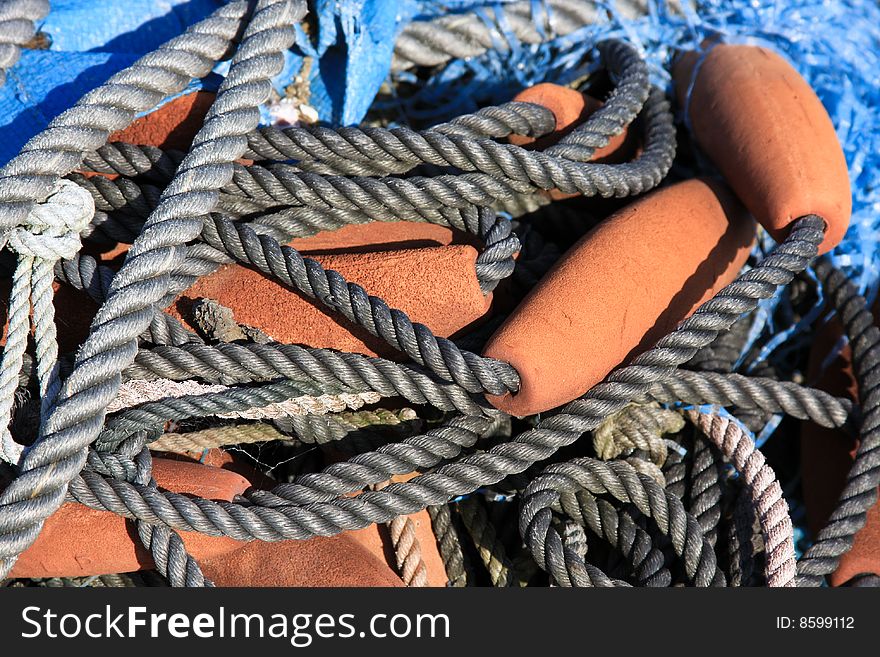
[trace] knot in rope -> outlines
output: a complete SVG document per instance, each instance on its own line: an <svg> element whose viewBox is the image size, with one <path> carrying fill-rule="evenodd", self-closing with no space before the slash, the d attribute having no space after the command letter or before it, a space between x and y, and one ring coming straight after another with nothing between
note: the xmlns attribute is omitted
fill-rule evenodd
<svg viewBox="0 0 880 657"><path fill-rule="evenodd" d="M660 407L658 404L631 404L604 420L594 432L593 439L594 448L600 459L609 460L638 450L646 453L653 464L660 466L666 461L667 447L662 435L679 432L684 426L684 420L679 412Z"/></svg>
<svg viewBox="0 0 880 657"><path fill-rule="evenodd" d="M30 316L32 307L37 370L41 399L41 426L60 388L57 359L58 355L53 299L54 263L61 259L73 259L81 248L80 235L92 220L95 210L94 201L89 193L71 181L60 180L43 203L35 205L23 223L12 231L7 245L20 256L14 273L9 306L9 326L0 371L0 458L16 465L20 460L25 448L10 435L9 423L31 324Z"/></svg>
<svg viewBox="0 0 880 657"><path fill-rule="evenodd" d="M80 234L86 229L95 213L94 201L90 193L72 181L60 180L45 201L35 206L23 223L11 232L8 244L10 248L22 256L54 261L73 258L81 248Z"/></svg>

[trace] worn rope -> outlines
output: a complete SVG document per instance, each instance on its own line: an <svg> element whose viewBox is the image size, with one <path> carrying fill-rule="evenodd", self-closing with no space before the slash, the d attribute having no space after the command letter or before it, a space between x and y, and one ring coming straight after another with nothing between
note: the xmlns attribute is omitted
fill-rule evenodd
<svg viewBox="0 0 880 657"><path fill-rule="evenodd" d="M452 512L449 504L433 506L428 506L427 510L431 518L433 531L437 541L438 548L448 580L447 587L463 587L468 585L468 574L465 565L465 559L458 531L454 525Z"/></svg>
<svg viewBox="0 0 880 657"><path fill-rule="evenodd" d="M513 568L503 544L499 541L494 528L489 519L484 506L478 496L471 496L457 504L464 525L472 540L488 573L493 586L500 587L507 587L516 585L516 579Z"/></svg>
<svg viewBox="0 0 880 657"><path fill-rule="evenodd" d="M119 372L133 358L137 337L149 324L156 309L151 305L164 295L168 274L180 257L179 245L198 236L202 223L191 217L209 214L216 202L216 191L231 178L231 162L244 154L244 135L258 124L257 105L266 99L270 91L269 79L282 69L281 52L293 43L292 25L305 11L302 3L260 1L228 74L190 151L127 256L125 263L112 282L108 300L97 313L90 335L77 354L77 365L63 385L38 439L21 462L22 473L0 495L0 577L8 573L18 553L35 539L44 520L62 504L68 482L82 469L88 445L95 439L107 407L120 383ZM22 153L5 167L0 182L0 196L4 201L2 220L11 224L25 214L42 195L32 182L28 188L27 154L36 149L56 159L42 162L34 172L52 181L78 164L81 152L99 147L112 129L123 127L135 114L131 110L102 117L105 126L90 143L75 142L72 157L57 157L59 146L40 135L28 142ZM168 52L166 63L177 57L176 49L194 46L192 39L178 39L113 78L100 91L121 81L138 81L139 65L149 70L148 81L158 74L152 63ZM183 81L178 73L171 91L179 90L192 77L202 75L227 50L229 41L213 36L207 37L214 47L223 46L214 58L196 58L200 67ZM100 109L92 105L83 113L79 104L52 122L60 127L85 117L92 126ZM225 21L225 17L245 8L235 2L218 10L225 27L238 31L238 20ZM162 97L156 92L150 92L146 110ZM199 41L202 22L189 31ZM63 409L75 405L78 411L74 419ZM139 88L125 83L126 98ZM96 91L81 100L97 100ZM49 134L65 134L64 129Z"/></svg>
<svg viewBox="0 0 880 657"><path fill-rule="evenodd" d="M794 586L797 570L793 537L793 528L786 501L783 497L782 489L773 471L766 462L762 453L756 449L754 443L739 424L721 416L689 411L687 416L733 464L743 477L745 486L749 489L763 532L767 557L766 576L767 586L782 587Z"/></svg>
<svg viewBox="0 0 880 657"><path fill-rule="evenodd" d="M416 21L406 26L396 39L391 71L400 71L416 66L436 66L452 59L475 57L506 43L499 25L504 25L517 40L530 45L539 43L557 36L564 36L594 22L600 12L595 2L587 0L548 0L539 6L529 0L497 6L486 10L486 14L466 13L443 17L430 21ZM533 13L538 6L540 14ZM485 15L493 22L486 22Z"/></svg>
<svg viewBox="0 0 880 657"><path fill-rule="evenodd" d="M409 587L424 587L428 586L427 568L422 557L421 547L415 529L414 523L409 516L398 516L387 524L395 555L397 568L405 585Z"/></svg>
<svg viewBox="0 0 880 657"><path fill-rule="evenodd" d="M558 504L562 495L584 490L596 495L609 494L621 502L632 504L643 514L652 518L660 531L669 537L677 555L682 559L686 574L698 586L717 586L726 584L723 573L718 569L714 552L704 537L695 519L686 512L680 500L658 485L652 478L636 472L629 464L620 461L604 462L587 458L579 458L568 462L548 466L544 473L529 484L524 492L520 520L520 532L538 564L553 575L561 585L573 585L571 576L561 579L557 575L566 571L562 537L552 523L552 507Z"/></svg>
<svg viewBox="0 0 880 657"><path fill-rule="evenodd" d="M54 264L57 260L74 257L80 246L80 234L89 223L94 212L94 205L90 196L77 186L67 181L59 181L45 201L32 209L23 225L15 228L9 235L9 246L18 256L18 264L14 273L8 313L9 327L0 368L0 458L15 465L20 461L24 448L14 440L9 429L10 414L30 330L30 313L32 304L36 357L36 368L41 400L41 421L45 421L47 412L58 393L60 385L52 284Z"/></svg>

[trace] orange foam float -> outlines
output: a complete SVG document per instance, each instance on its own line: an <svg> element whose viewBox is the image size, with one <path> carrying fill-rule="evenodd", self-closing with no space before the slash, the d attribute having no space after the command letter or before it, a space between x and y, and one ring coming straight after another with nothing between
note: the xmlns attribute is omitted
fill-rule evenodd
<svg viewBox="0 0 880 657"><path fill-rule="evenodd" d="M513 415L522 416L545 411L573 400L601 381L610 371L652 345L735 277L748 257L756 227L740 204L721 184L700 180L691 180L654 191L604 221L569 250L543 278L487 343L483 355L510 363L520 373L521 387L518 393L488 398L497 408Z"/></svg>
<svg viewBox="0 0 880 657"><path fill-rule="evenodd" d="M841 241L849 225L852 203L846 159L830 117L810 85L779 55L765 48L745 45L715 45L702 59L698 53L691 52L680 58L673 70L679 100L683 107L690 87L688 111L694 137L701 148L718 168L737 195L761 225L779 242L785 237L792 222L805 215L816 214L826 220L827 232L819 253L828 252Z"/></svg>

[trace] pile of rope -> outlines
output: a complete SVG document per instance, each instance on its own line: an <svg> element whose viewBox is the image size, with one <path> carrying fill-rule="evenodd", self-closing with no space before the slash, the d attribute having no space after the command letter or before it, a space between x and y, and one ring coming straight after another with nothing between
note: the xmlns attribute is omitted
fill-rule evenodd
<svg viewBox="0 0 880 657"><path fill-rule="evenodd" d="M880 484L880 432L878 428L880 332L856 287L825 258L815 260L826 224L815 215L799 218L786 239L644 353L564 408L535 417L507 418L484 398L519 390L519 375L511 365L478 355L492 321L452 342L287 245L293 238L375 221L430 222L470 234L483 243L475 272L485 295L504 280L522 296L587 227L577 212L540 192L554 189L587 197L618 198L642 195L669 177L676 151L676 130L666 93L650 84L648 69L635 48L618 39L599 44L597 64L614 84L602 107L555 145L532 151L505 143L510 135L540 137L556 127L553 113L541 106L511 101L419 131L407 128L258 127L259 113L307 10L303 0L234 0L95 89L58 117L0 171L0 229L13 282L0 380L3 431L0 506L0 580L66 500L132 519L157 572L74 580L44 580L42 585L211 585L179 538L183 531L250 541L304 540L388 522L402 578L410 585L425 584L424 566L407 515L428 508L450 585L671 586L820 586L850 548ZM251 267L383 340L404 356L403 362L288 344L246 329L225 339L196 334L164 310L194 282L231 262ZM786 379L782 369L764 368L762 376L736 374L758 303L781 293L803 310L820 291L839 315L850 343L860 396L858 405ZM826 526L798 558L786 489L750 434L778 414L856 433L860 444L840 501ZM151 478L152 453L240 445L244 451L264 449L279 445L275 486L221 502L165 491ZM107 141L111 135L227 58L232 62L189 153ZM394 58L395 69L431 66L490 47L483 35L442 20L405 29ZM83 290L100 306L85 341L74 354L58 354L52 303L53 282ZM3 2L3 66L10 66L47 3ZM628 128L639 131L643 146L635 160L617 166L589 163L593 153ZM84 253L83 245L131 244L118 270ZM350 458L326 466L320 459L289 459L290 454L314 453L315 445L343 450Z"/></svg>

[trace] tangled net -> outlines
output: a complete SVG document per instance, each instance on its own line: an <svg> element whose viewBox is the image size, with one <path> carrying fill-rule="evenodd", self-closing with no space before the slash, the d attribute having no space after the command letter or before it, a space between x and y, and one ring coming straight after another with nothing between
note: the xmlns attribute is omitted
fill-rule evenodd
<svg viewBox="0 0 880 657"><path fill-rule="evenodd" d="M6 577L50 516L67 500L132 519L155 564L155 572L89 578L93 585L211 586L180 538L181 531L253 541L305 540L388 522L402 578L410 585L425 585L425 571L407 515L428 508L450 585L671 586L819 586L834 572L877 497L880 474L878 330L859 288L826 257L815 260L826 223L813 214L798 219L786 240L761 257L653 347L560 410L521 419L505 416L484 398L519 390L519 375L511 365L477 355L494 323L451 341L286 245L294 238L372 221L428 222L470 234L484 245L474 267L484 295L503 282L522 297L589 226L565 203L547 204L546 189L601 198L637 197L673 176L677 134L670 104L637 49L620 38L600 42L592 71L614 82L603 106L553 147L531 151L505 143L510 135L541 137L554 129L556 119L545 107L515 102L484 108L426 128L259 127L260 111L307 9L301 0L235 0L96 88L34 137L0 173L0 230L15 259L0 396L11 427L3 434L0 506L0 578ZM163 310L194 282L229 262L247 265L345 318L402 353L404 362L277 342L234 324L225 339L195 333ZM860 443L838 506L807 550L800 554L783 484L752 434L781 415L855 433ZM818 298L827 300L845 326L859 388L858 404L789 380L799 365L791 358L770 363L755 336L754 312L785 308L795 322L810 316ZM223 503L158 488L151 474L152 451L191 452L233 444L254 455L271 448L277 485ZM232 64L187 154L106 139L229 56ZM399 40L392 67L399 73L476 55L494 46L484 32L439 19L415 24ZM58 353L52 304L52 281L80 289L101 305L76 355ZM589 163L594 153L628 128L637 129L644 145L636 159L618 166ZM84 252L82 245L132 244L117 271ZM540 40L522 16L523 2L509 5L508 24L520 41ZM584 3L559 2L559 35L576 31ZM315 444L343 450L350 458L330 465L294 456L313 452ZM33 37L17 20L5 68L15 62L14 49ZM4 3L27 8L21 19L37 19L45 3ZM60 579L42 585L81 585L83 580Z"/></svg>

